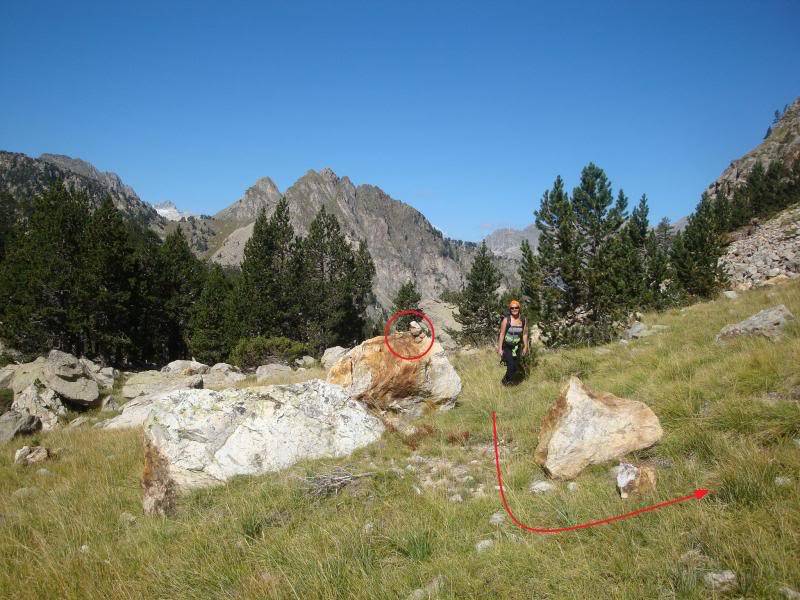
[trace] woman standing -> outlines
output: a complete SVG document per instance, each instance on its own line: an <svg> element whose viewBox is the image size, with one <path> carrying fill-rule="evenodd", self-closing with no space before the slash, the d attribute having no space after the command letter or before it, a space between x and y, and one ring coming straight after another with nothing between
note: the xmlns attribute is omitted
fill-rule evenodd
<svg viewBox="0 0 800 600"><path fill-rule="evenodd" d="M528 328L526 319L521 316L521 307L518 300L511 300L509 307L510 312L509 316L503 318L498 339L498 346L497 350L507 368L506 374L500 382L504 385L509 385L513 382L518 370L519 358L528 354Z"/></svg>

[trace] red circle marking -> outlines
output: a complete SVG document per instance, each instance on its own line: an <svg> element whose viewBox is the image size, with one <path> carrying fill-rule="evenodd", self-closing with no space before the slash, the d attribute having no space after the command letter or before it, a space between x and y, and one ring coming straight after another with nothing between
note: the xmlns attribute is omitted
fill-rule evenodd
<svg viewBox="0 0 800 600"><path fill-rule="evenodd" d="M434 326L430 318L421 310L410 309L399 311L393 314L386 323L384 330L384 342L392 355L403 360L414 361L418 360L425 356L431 349L435 340L435 331ZM425 351L420 354L410 357L401 355L390 346L389 339L389 333L392 324L399 318L408 315L412 315L420 317L428 324L431 332L431 341Z"/></svg>

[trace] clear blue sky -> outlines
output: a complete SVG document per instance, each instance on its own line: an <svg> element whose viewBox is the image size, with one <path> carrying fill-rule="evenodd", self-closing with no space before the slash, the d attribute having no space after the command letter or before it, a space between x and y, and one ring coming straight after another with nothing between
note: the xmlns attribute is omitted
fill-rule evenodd
<svg viewBox="0 0 800 600"><path fill-rule="evenodd" d="M544 190L559 173L572 188L583 165L594 160L633 200L645 191L651 200L651 216L677 218L691 212L702 191L734 159L760 142L774 111L800 94L800 2L789 0L754 2L577 2L436 2L96 2L3 2L0 8L0 148L35 155L50 151L84 158L103 170L114 170L147 201L173 200L180 208L212 214L238 198L260 176L271 176L283 191L307 170L328 166L357 183L372 183L421 210L434 224L452 236L477 241L495 226L527 226Z"/></svg>

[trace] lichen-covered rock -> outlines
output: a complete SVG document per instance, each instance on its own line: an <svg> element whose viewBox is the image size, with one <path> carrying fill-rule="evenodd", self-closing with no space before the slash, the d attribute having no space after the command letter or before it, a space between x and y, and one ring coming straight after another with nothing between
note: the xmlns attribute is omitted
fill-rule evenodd
<svg viewBox="0 0 800 600"><path fill-rule="evenodd" d="M203 376L203 383L204 387L226 387L233 386L237 383L246 379L247 376L242 373L237 367L226 363L217 363L209 369Z"/></svg>
<svg viewBox="0 0 800 600"><path fill-rule="evenodd" d="M443 408L451 408L461 390L461 380L445 354L444 349L435 341L430 351L418 360L404 360L392 354L381 336L367 340L347 353L329 371L327 381L343 386L353 397L373 407L405 412L415 416L420 415L425 405ZM394 351L405 357L413 357L424 353L431 341L425 334L415 336L408 332L391 334L389 341Z"/></svg>
<svg viewBox="0 0 800 600"><path fill-rule="evenodd" d="M48 460L52 453L48 448L41 446L35 446L31 447L26 445L17 450L14 457L14 463L27 466Z"/></svg>
<svg viewBox="0 0 800 600"><path fill-rule="evenodd" d="M616 480L618 490L622 499L632 496L640 495L646 492L655 490L656 484L656 471L652 466L646 465L637 466L632 464L623 462L618 466Z"/></svg>
<svg viewBox="0 0 800 600"><path fill-rule="evenodd" d="M288 365L277 363L271 363L273 364L262 365L257 368L256 372L257 382L260 383L277 375L281 375L291 373L292 369Z"/></svg>
<svg viewBox="0 0 800 600"><path fill-rule="evenodd" d="M596 393L589 389L576 377L571 377L558 398L543 419L534 459L551 477L564 480L576 477L586 466L617 459L633 451L649 447L661 439L663 432L658 418L651 409L641 402L619 398L609 393Z"/></svg>
<svg viewBox="0 0 800 600"><path fill-rule="evenodd" d="M348 349L340 346L336 346L325 349L320 361L324 369L328 370L348 352Z"/></svg>
<svg viewBox="0 0 800 600"><path fill-rule="evenodd" d="M145 511L151 513L169 513L178 491L221 483L236 475L255 475L286 468L303 459L344 456L378 439L384 431L382 423L361 404L350 398L340 387L316 380L298 384L266 386L246 389L210 390L181 390L161 395L153 403L145 427L145 474L143 478Z"/></svg>
<svg viewBox="0 0 800 600"><path fill-rule="evenodd" d="M724 327L716 337L717 342L725 341L743 335L753 335L765 337L773 341L781 337L783 330L789 321L794 320L792 313L783 305L779 305L761 311L750 317L738 323Z"/></svg>
<svg viewBox="0 0 800 600"><path fill-rule="evenodd" d="M41 420L43 431L51 431L59 426L59 417L66 416L67 411L57 394L52 390L45 387L37 380L18 394L15 395L11 408L20 413L33 415Z"/></svg>
<svg viewBox="0 0 800 600"><path fill-rule="evenodd" d="M0 444L5 443L20 434L28 434L33 433L41 429L42 425L41 421L38 417L25 413L20 413L14 410L10 410L0 416Z"/></svg>
<svg viewBox="0 0 800 600"><path fill-rule="evenodd" d="M162 373L172 373L186 375L194 375L206 373L209 369L208 365L192 360L175 360L164 366L161 370Z"/></svg>
<svg viewBox="0 0 800 600"><path fill-rule="evenodd" d="M123 397L127 399L180 389L197 389L203 387L203 375L183 375L178 373L162 372L151 370L130 374L124 383L121 392Z"/></svg>
<svg viewBox="0 0 800 600"><path fill-rule="evenodd" d="M82 362L73 355L57 350L52 350L47 358L39 357L35 361L17 366L10 384L16 395L38 380L41 384L57 393L63 399L84 406L94 406L99 398L99 388L97 383L87 372Z"/></svg>

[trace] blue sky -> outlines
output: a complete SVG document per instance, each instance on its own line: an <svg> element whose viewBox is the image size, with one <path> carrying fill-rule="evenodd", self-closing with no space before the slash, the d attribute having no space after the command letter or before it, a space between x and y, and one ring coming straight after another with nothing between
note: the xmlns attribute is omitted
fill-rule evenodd
<svg viewBox="0 0 800 600"><path fill-rule="evenodd" d="M453 237L477 241L495 227L529 225L542 193L559 173L572 188L586 162L595 161L633 199L647 192L653 219L689 214L703 190L731 161L760 142L774 111L800 94L800 2L785 0L757 2L637 2L491 2L161 2L157 3L5 2L0 7L0 148L35 155L48 151L82 157L103 170L114 170L147 201L173 200L180 208L212 214L237 199L259 176L271 176L283 191L307 170L328 167L358 183L372 183L422 211L435 225Z"/></svg>

